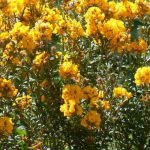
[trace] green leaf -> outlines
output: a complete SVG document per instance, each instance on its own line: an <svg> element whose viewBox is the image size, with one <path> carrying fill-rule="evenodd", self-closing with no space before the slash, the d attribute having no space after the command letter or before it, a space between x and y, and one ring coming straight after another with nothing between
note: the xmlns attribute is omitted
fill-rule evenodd
<svg viewBox="0 0 150 150"><path fill-rule="evenodd" d="M17 130L15 132L18 134L24 136L22 135L27 135L26 131L23 126L21 126L15 129Z"/></svg>

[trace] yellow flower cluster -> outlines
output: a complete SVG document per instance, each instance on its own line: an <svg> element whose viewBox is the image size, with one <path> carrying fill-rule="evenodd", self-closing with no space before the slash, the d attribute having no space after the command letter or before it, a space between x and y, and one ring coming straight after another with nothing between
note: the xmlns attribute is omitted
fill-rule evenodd
<svg viewBox="0 0 150 150"><path fill-rule="evenodd" d="M13 86L11 81L3 78L0 78L0 97L5 97L3 98L12 97L16 96L16 95L18 91L18 89L17 89Z"/></svg>
<svg viewBox="0 0 150 150"><path fill-rule="evenodd" d="M102 23L101 21L103 21L105 17L105 16L104 12L103 14L100 8L96 7L90 7L87 11L85 15L84 15L86 23L86 33L88 36L93 35L94 35L99 31L97 30L101 29Z"/></svg>
<svg viewBox="0 0 150 150"><path fill-rule="evenodd" d="M100 103L103 109L108 110L110 107L109 101L105 101L101 100L104 98L104 92L100 90L100 91L95 87L87 86L82 89L77 85L68 85L70 84L63 86L62 97L64 100L65 104L61 105L61 109L60 107L61 112L64 112L64 116L70 116L75 112L80 115L82 112L82 108L78 105L80 104L80 100L83 99L90 100L90 103L87 105L92 108L96 106L99 106Z"/></svg>
<svg viewBox="0 0 150 150"><path fill-rule="evenodd" d="M95 111L93 110L92 110L86 114L82 119L81 121L81 125L85 127L86 128L91 129L95 127L98 129L100 128L101 120L101 115Z"/></svg>
<svg viewBox="0 0 150 150"><path fill-rule="evenodd" d="M5 31L3 32L1 32L0 35L0 45L1 43L0 48L3 44L4 43L9 39L9 33Z"/></svg>
<svg viewBox="0 0 150 150"><path fill-rule="evenodd" d="M38 69L44 65L48 60L48 58L49 54L47 52L43 51L42 53L36 55L35 59L33 61L33 67L36 69Z"/></svg>
<svg viewBox="0 0 150 150"><path fill-rule="evenodd" d="M131 44L127 44L127 49L129 52L138 53L145 52L146 51L148 47L147 43L144 39L140 38L139 39L137 43L136 41L129 43Z"/></svg>
<svg viewBox="0 0 150 150"><path fill-rule="evenodd" d="M26 35L29 31L29 26L24 25L22 22L16 22L13 27L13 28L10 33L12 37L12 40L15 40L19 38L20 37L21 38L26 36Z"/></svg>
<svg viewBox="0 0 150 150"><path fill-rule="evenodd" d="M77 77L79 72L78 70L78 66L74 64L70 61L66 61L62 63L59 68L59 73L60 77L66 78L69 77Z"/></svg>
<svg viewBox="0 0 150 150"><path fill-rule="evenodd" d="M94 97L98 97L98 89L96 87L92 87L89 85L83 88L83 98L86 99L90 99Z"/></svg>
<svg viewBox="0 0 150 150"><path fill-rule="evenodd" d="M123 21L119 20L118 20L111 18L111 19L104 23L102 30L102 34L109 40L110 40L110 48L117 49L118 49L118 52L122 52L123 51L125 47L125 43L126 43L128 39L128 35L127 35L125 26Z"/></svg>
<svg viewBox="0 0 150 150"><path fill-rule="evenodd" d="M80 100L82 97L82 92L81 88L77 85L68 85L70 84L66 85L63 87L62 94L62 98L63 98L65 103L62 106L61 104L60 111L64 113L64 116L68 116L68 117L75 113L78 115L81 115L82 113L82 109L80 105L78 104L80 104Z"/></svg>
<svg viewBox="0 0 150 150"><path fill-rule="evenodd" d="M75 19L73 19L69 17L65 16L63 19L61 15L59 17L59 21L58 19L57 24L54 24L54 29L53 33L56 33L62 35L60 34L65 34L67 33L72 39L76 39L81 36L84 36L85 34L82 26L80 22Z"/></svg>
<svg viewBox="0 0 150 150"><path fill-rule="evenodd" d="M12 48L10 44L8 44L7 43L6 48L3 52L2 59L4 62L5 64L7 61L10 62L15 65L20 65L21 63L20 59L16 56L14 54L13 56ZM4 65L4 64L3 63L3 65Z"/></svg>
<svg viewBox="0 0 150 150"><path fill-rule="evenodd" d="M32 97L29 95L24 95L20 97L17 97L15 100L16 103L15 104L19 106L21 109L25 109L25 108L29 107L32 101Z"/></svg>
<svg viewBox="0 0 150 150"><path fill-rule="evenodd" d="M127 91L125 88L121 87L115 87L113 90L113 96L117 98L124 98L128 99L132 97L132 93Z"/></svg>
<svg viewBox="0 0 150 150"><path fill-rule="evenodd" d="M18 43L18 48L24 49L28 51L30 51L34 50L34 49L36 46L36 40L35 36L38 36L35 34L35 30L31 29L33 30L30 30L30 27L26 25L25 26L22 22L19 22L15 23L13 28L10 32L10 34L12 37L12 39L13 41Z"/></svg>
<svg viewBox="0 0 150 150"><path fill-rule="evenodd" d="M126 29L124 25L124 22L120 20L117 20L112 18L105 23L104 24L103 29L103 33L106 38L111 39L116 38L120 38L123 33L126 32Z"/></svg>
<svg viewBox="0 0 150 150"><path fill-rule="evenodd" d="M50 38L51 37L52 32L53 33L58 34L63 34L68 33L71 38L74 39L78 38L80 36L84 36L84 31L80 22L76 20L66 16L63 18L58 9L54 8L51 9L46 6L43 13L42 17L41 22L48 22L45 24L49 24L49 28L51 24L51 28L52 26L51 30L49 30L50 33L47 32L47 34Z"/></svg>
<svg viewBox="0 0 150 150"><path fill-rule="evenodd" d="M113 14L113 18L120 19L130 18L131 19L135 18L138 14L139 13L138 6L137 4L126 0L119 2L110 1L109 4L109 11Z"/></svg>
<svg viewBox="0 0 150 150"><path fill-rule="evenodd" d="M41 45L42 42L46 40L51 40L52 33L59 34L61 34L61 30L62 26L61 27L60 23L65 24L62 16L57 8L49 8L49 7L48 3L44 4L45 2L37 0L28 1L24 0L18 1L20 0L14 0L10 1L6 1L6 5L1 9L4 11L0 11L0 22L1 32L0 36L2 39L0 43L5 43L6 45L5 41L16 44L15 50L25 50L29 52L33 51L37 46ZM8 23L3 20L7 16L11 18L11 16L17 18L16 20ZM74 29L74 30L78 29L81 35L81 29L79 29L79 22L77 27L76 29L74 24ZM9 32L5 32L8 31L9 29ZM30 11L32 10L33 12ZM73 23L75 24L76 22Z"/></svg>
<svg viewBox="0 0 150 150"><path fill-rule="evenodd" d="M59 10L58 9L53 7L54 8L49 8L49 6L47 3L43 9L42 18L41 20L46 23L47 22L51 24L53 28L53 33L58 34L62 34L66 32L66 22L64 18L62 16Z"/></svg>
<svg viewBox="0 0 150 150"><path fill-rule="evenodd" d="M82 89L77 85L72 85L68 84L63 87L62 93L62 97L64 101L64 104L60 106L60 111L64 113L64 116L70 117L71 116L74 114L81 115L83 110L82 109L81 104L80 104L82 99L90 100L90 102L88 105L90 108L90 110L81 120L81 125L88 129L95 129L96 126L97 130L100 126L101 122L101 115L95 110L91 110L91 108L95 107L96 106L100 106L106 111L110 109L110 105L109 101L106 101L102 100L104 97L104 92L100 90L100 91L95 87L87 86Z"/></svg>
<svg viewBox="0 0 150 150"><path fill-rule="evenodd" d="M145 84L150 84L150 67L140 67L142 68L138 68L134 76L135 80L135 84L138 86Z"/></svg>
<svg viewBox="0 0 150 150"><path fill-rule="evenodd" d="M108 9L108 4L107 0L100 0L102 1L98 0L84 0L84 2L87 8L88 7L94 5L98 6L99 7L104 11Z"/></svg>
<svg viewBox="0 0 150 150"><path fill-rule="evenodd" d="M100 9L102 9L104 11L108 9L108 4L107 0L100 0L102 1L98 0L73 0L69 1L69 2L66 8L69 10L72 9L74 9L76 13L80 13L84 12L85 9L90 7L94 5L95 6L100 7Z"/></svg>
<svg viewBox="0 0 150 150"><path fill-rule="evenodd" d="M85 36L83 35L85 34L83 29L81 23L76 21L75 19L71 20L73 19L69 18L67 20L67 31L71 38L74 39L75 39L81 36Z"/></svg>
<svg viewBox="0 0 150 150"><path fill-rule="evenodd" d="M138 9L139 15L143 15L147 14L150 15L150 6L147 0L135 0L135 2L138 6Z"/></svg>
<svg viewBox="0 0 150 150"><path fill-rule="evenodd" d="M108 101L101 100L101 104L103 109L107 111L108 110L110 109L110 102Z"/></svg>
<svg viewBox="0 0 150 150"><path fill-rule="evenodd" d="M88 106L92 108L96 106L101 106L104 110L108 110L110 109L110 105L109 101L107 101L103 100L104 96L104 91L100 91L102 90L98 91L98 89L95 87L87 86L82 89L83 95L83 99L90 99L90 102Z"/></svg>
<svg viewBox="0 0 150 150"><path fill-rule="evenodd" d="M137 0L134 2L132 2L125 0L121 2L117 2L104 0L98 1L100 0L76 0L66 1L65 5L71 8L70 9L74 8L76 12L84 12L85 24L82 21L82 16L78 16L77 18L72 18L68 15L61 13L57 8L51 7L48 2L44 4L44 1L36 0L29 1L25 0L13 0L9 1L2 1L1 4L2 5L0 13L0 25L1 29L0 38L0 44L2 47L7 43L15 44L14 48L16 51L25 50L28 52L31 52L40 46L43 46L42 43L47 42L52 39L52 34L66 35L70 37L74 40L82 36L95 36L94 39L96 42L96 44L100 44L101 39L106 37L109 41L110 49L117 49L119 53L126 49L125 43L129 43L129 33L128 35L122 19L126 19L130 21L136 17L140 16L142 11L146 13L150 12L150 8L146 0ZM142 52L147 48L145 41L139 39L139 44L134 43L128 44L128 50L132 52L137 51ZM11 22L4 22L6 21L2 18L6 18L6 15L9 19L9 17L15 16L15 20ZM17 59L13 59L13 64L21 63ZM84 10L87 10L85 14Z"/></svg>
<svg viewBox="0 0 150 150"><path fill-rule="evenodd" d="M7 117L0 117L0 135L2 136L6 136L11 134L13 130L13 126L12 119Z"/></svg>
<svg viewBox="0 0 150 150"><path fill-rule="evenodd" d="M142 11L146 13L144 14L149 14L150 10L150 8L149 3L145 0L137 0L133 2L126 0L119 2L103 0L102 1L96 0L83 0L79 1L73 0L68 2L68 9L75 9L75 11L80 13L85 11L87 7L88 8L85 14L84 13L86 34L88 36L92 36L95 43L97 44L101 44L101 38L105 38L106 37L109 41L109 48L113 50L117 50L120 54L121 53L126 50L136 53L138 50L138 52L142 52L146 50L147 48L147 44L144 40L140 38L139 41L139 45L135 42L130 43L130 37L129 30L125 28L124 21L121 20L127 20L130 22L134 21L132 20L143 15Z"/></svg>
<svg viewBox="0 0 150 150"><path fill-rule="evenodd" d="M35 30L37 33L36 32L39 41L40 39L44 40L51 40L51 38L53 30L53 25L48 22L43 22L42 20L38 20L35 25Z"/></svg>
<svg viewBox="0 0 150 150"><path fill-rule="evenodd" d="M5 0L3 1L2 1L1 5L3 6L2 9L3 12L8 16L13 16L15 14L19 17L21 17L23 9L24 9L24 6L29 7L31 4L31 6L36 5L38 1L36 0L30 0L32 1L26 0L13 0L9 1Z"/></svg>
<svg viewBox="0 0 150 150"><path fill-rule="evenodd" d="M113 18L118 19L126 19L124 18L132 19L138 16L145 14L149 14L150 10L150 8L149 4L147 0L135 0L135 2L133 2L126 0L120 1L118 2L105 0L72 0L68 2L67 8L68 10L73 9L74 9L76 13L80 13L84 12L86 8L88 8L92 6L96 6L98 7L105 12L106 12L112 16Z"/></svg>
<svg viewBox="0 0 150 150"><path fill-rule="evenodd" d="M92 87L88 85L89 86L84 87L82 90L83 94L83 98L86 99L90 99L89 107L99 106L98 105L99 100L104 98L104 92L102 91L97 91L99 90L95 87Z"/></svg>

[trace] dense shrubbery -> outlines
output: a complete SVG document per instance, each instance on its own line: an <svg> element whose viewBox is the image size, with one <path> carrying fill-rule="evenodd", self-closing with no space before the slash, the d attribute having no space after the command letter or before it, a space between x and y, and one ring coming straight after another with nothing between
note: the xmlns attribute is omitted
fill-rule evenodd
<svg viewBox="0 0 150 150"><path fill-rule="evenodd" d="M121 149L146 150L150 149L150 51L149 47L150 43L150 5L148 1L144 0L127 1L127 0L118 1L96 0L70 0L59 1L41 0L0 0L0 149L49 149L76 150Z"/></svg>

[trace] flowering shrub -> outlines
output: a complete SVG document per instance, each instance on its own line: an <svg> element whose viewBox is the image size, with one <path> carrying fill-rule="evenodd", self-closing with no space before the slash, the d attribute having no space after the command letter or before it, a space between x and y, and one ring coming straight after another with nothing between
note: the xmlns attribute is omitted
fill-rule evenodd
<svg viewBox="0 0 150 150"><path fill-rule="evenodd" d="M123 149L148 150L150 141L150 73L150 37L149 33L150 21L150 4L148 0L120 0L116 1L112 0L59 0L55 1L49 0L0 0L0 149L50 149L74 150Z"/></svg>

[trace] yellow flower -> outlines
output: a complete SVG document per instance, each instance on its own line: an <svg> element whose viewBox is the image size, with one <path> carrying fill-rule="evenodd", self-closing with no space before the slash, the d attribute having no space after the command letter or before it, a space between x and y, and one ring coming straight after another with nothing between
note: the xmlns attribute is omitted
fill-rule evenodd
<svg viewBox="0 0 150 150"><path fill-rule="evenodd" d="M21 97L19 97L15 99L16 104L22 109L24 109L30 106L30 104L32 101L32 97L29 95L24 95Z"/></svg>
<svg viewBox="0 0 150 150"><path fill-rule="evenodd" d="M67 21L67 31L71 38L74 39L75 39L81 36L84 36L84 31L80 22L79 22L74 19L73 20L70 18L68 18Z"/></svg>
<svg viewBox="0 0 150 150"><path fill-rule="evenodd" d="M101 120L101 115L95 111L93 110L92 110L86 114L82 119L81 121L81 125L89 129L91 129L95 127L98 128L100 128Z"/></svg>
<svg viewBox="0 0 150 150"><path fill-rule="evenodd" d="M125 18L126 17L128 13L127 14L127 10L123 2L119 2L121 3L117 3L115 9L114 18L119 19L121 19L121 17Z"/></svg>
<svg viewBox="0 0 150 150"><path fill-rule="evenodd" d="M64 62L68 62L70 58L70 55L66 54L64 56L64 60L63 58Z"/></svg>
<svg viewBox="0 0 150 150"><path fill-rule="evenodd" d="M35 24L35 30L36 30L40 33L39 36L41 38L44 40L51 40L51 38L53 30L53 25L48 22L46 22L46 23L41 20L37 20L39 21Z"/></svg>
<svg viewBox="0 0 150 150"><path fill-rule="evenodd" d="M7 32L4 32L0 33L0 35L1 43L6 41L9 37L9 33Z"/></svg>
<svg viewBox="0 0 150 150"><path fill-rule="evenodd" d="M104 91L99 91L98 96L98 98L103 99L104 97Z"/></svg>
<svg viewBox="0 0 150 150"><path fill-rule="evenodd" d="M128 99L132 97L132 93L131 92L127 92L127 90L125 88L121 87L115 87L113 90L113 96L117 98L123 98L123 97Z"/></svg>
<svg viewBox="0 0 150 150"><path fill-rule="evenodd" d="M104 11L106 11L108 8L108 4L107 0L84 0L84 5L87 7L94 5L95 5L99 7Z"/></svg>
<svg viewBox="0 0 150 150"><path fill-rule="evenodd" d="M110 102L108 101L101 101L103 109L107 111L108 110L110 109Z"/></svg>
<svg viewBox="0 0 150 150"><path fill-rule="evenodd" d="M95 21L93 22L98 23L100 21L104 20L105 16L104 12L103 14L100 8L98 7L90 7L87 11L85 15L84 14L85 20L86 22L90 22Z"/></svg>
<svg viewBox="0 0 150 150"><path fill-rule="evenodd" d="M64 62L64 63L60 65L59 69L59 73L60 77L66 78L70 76L71 77L77 77L78 73L78 66L74 64L70 61L68 61Z"/></svg>
<svg viewBox="0 0 150 150"><path fill-rule="evenodd" d="M16 95L18 91L18 89L17 89L12 85L11 81L6 79L0 78L0 94L1 92L0 97L8 98L6 97L12 97L16 96Z"/></svg>
<svg viewBox="0 0 150 150"><path fill-rule="evenodd" d="M136 5L137 3L139 15L143 15L147 14L150 15L150 6L148 1L146 0L135 0Z"/></svg>
<svg viewBox="0 0 150 150"><path fill-rule="evenodd" d="M126 32L126 29L124 25L124 22L120 20L117 20L112 18L109 20L105 23L104 22L103 30L104 31L102 31L105 37L109 39L111 39L119 37L124 33Z"/></svg>
<svg viewBox="0 0 150 150"><path fill-rule="evenodd" d="M18 43L18 47L23 48L21 49L26 49L27 52L30 52L34 50L36 46L36 40L35 42L36 39L34 37L33 30L30 30L29 33L28 33L24 36L22 38Z"/></svg>
<svg viewBox="0 0 150 150"><path fill-rule="evenodd" d="M48 60L48 56L49 56L47 52L43 51L42 53L36 55L35 59L33 61L33 66L35 69L39 69L41 67L45 64L46 64Z"/></svg>
<svg viewBox="0 0 150 150"><path fill-rule="evenodd" d="M0 133L5 136L6 135L10 135L11 134L13 130L13 126L12 119L7 117L0 117Z"/></svg>
<svg viewBox="0 0 150 150"><path fill-rule="evenodd" d="M60 111L64 113L64 116L70 117L72 115L69 111L68 106L67 104L64 104L60 106Z"/></svg>
<svg viewBox="0 0 150 150"><path fill-rule="evenodd" d="M25 26L23 23L19 22L18 22L16 23L15 23L13 28L10 33L11 35L13 40L17 39L18 37L22 38L20 37L26 36L26 34L30 31L29 26Z"/></svg>
<svg viewBox="0 0 150 150"><path fill-rule="evenodd" d="M55 56L57 57L55 58L60 58L62 56L62 52L58 51L59 52L56 52Z"/></svg>
<svg viewBox="0 0 150 150"><path fill-rule="evenodd" d="M143 39L141 38L139 38L138 43L136 41L130 42L132 43L127 44L127 50L134 53L138 53L145 52L147 50L148 46L147 42Z"/></svg>
<svg viewBox="0 0 150 150"><path fill-rule="evenodd" d="M87 86L82 89L83 93L83 98L88 99L90 98L97 97L99 93L98 94L98 89L96 87L92 87L88 85L89 86Z"/></svg>
<svg viewBox="0 0 150 150"><path fill-rule="evenodd" d="M150 67L140 67L142 68L138 68L134 76L135 80L136 87L137 86L139 86L145 84L150 84Z"/></svg>
<svg viewBox="0 0 150 150"><path fill-rule="evenodd" d="M76 113L77 115L81 115L83 111L81 106L79 105L77 105L76 108Z"/></svg>
<svg viewBox="0 0 150 150"><path fill-rule="evenodd" d="M128 18L132 19L136 17L138 14L139 16L139 12L138 5L135 3L131 2L127 0L122 0L124 1L118 2L110 1L109 4L109 10L112 14L115 19L122 19L120 20Z"/></svg>
<svg viewBox="0 0 150 150"><path fill-rule="evenodd" d="M126 44L130 39L129 40L129 35L128 35L123 21L112 18L110 19L104 23L102 27L100 29L101 34L105 37L110 41L109 48L113 50L114 50L118 49L116 50L120 53L124 51L123 50L125 49Z"/></svg>
<svg viewBox="0 0 150 150"><path fill-rule="evenodd" d="M21 63L18 57L13 57L11 58L12 64L16 65L20 65Z"/></svg>
<svg viewBox="0 0 150 150"><path fill-rule="evenodd" d="M86 25L85 24L86 28L86 33L88 36L96 34L98 31L98 27L99 29L101 25L101 21L103 21L105 16L104 13L102 13L101 9L97 7L90 7L84 16L85 17Z"/></svg>
<svg viewBox="0 0 150 150"><path fill-rule="evenodd" d="M92 97L90 100L90 102L88 106L92 108L92 107L97 106L99 105L97 103L99 99L97 98L99 97Z"/></svg>
<svg viewBox="0 0 150 150"><path fill-rule="evenodd" d="M150 101L150 95L148 94L144 95L142 95L140 100L144 102Z"/></svg>
<svg viewBox="0 0 150 150"><path fill-rule="evenodd" d="M68 116L68 117L72 115L74 113L78 114L76 115L81 115L82 113L82 108L79 106L80 100L82 97L82 93L81 88L77 85L66 85L63 87L62 96L63 100L64 98L64 104L60 106L60 111L64 113L64 116Z"/></svg>
<svg viewBox="0 0 150 150"><path fill-rule="evenodd" d="M74 100L77 102L75 103L79 103L79 101L82 97L82 93L81 88L77 85L70 85L68 84L64 86L63 89L62 93L62 97L65 101Z"/></svg>
<svg viewBox="0 0 150 150"><path fill-rule="evenodd" d="M125 4L126 10L127 8L128 16L131 18L135 18L136 16L136 14L137 16L139 12L138 11L138 5L135 3L128 1L126 1Z"/></svg>

